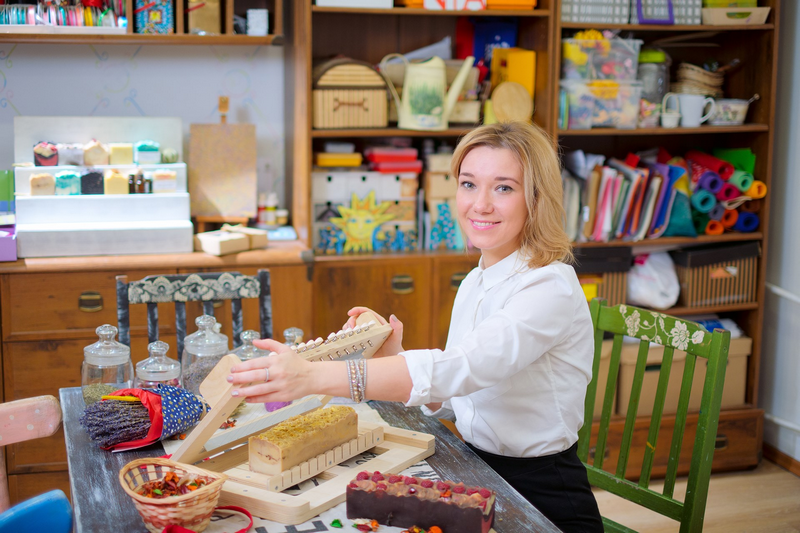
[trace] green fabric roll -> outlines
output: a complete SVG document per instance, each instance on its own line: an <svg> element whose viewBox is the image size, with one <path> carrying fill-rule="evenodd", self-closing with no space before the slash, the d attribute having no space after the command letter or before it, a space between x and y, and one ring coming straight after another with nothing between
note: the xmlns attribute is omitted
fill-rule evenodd
<svg viewBox="0 0 800 533"><path fill-rule="evenodd" d="M740 170L736 170L730 178L729 178L728 182L732 184L738 188L742 193L746 192L752 185L754 181L753 175L747 172Z"/></svg>
<svg viewBox="0 0 800 533"><path fill-rule="evenodd" d="M710 218L707 214L694 211L692 215L694 226L698 234L702 235L704 234Z"/></svg>

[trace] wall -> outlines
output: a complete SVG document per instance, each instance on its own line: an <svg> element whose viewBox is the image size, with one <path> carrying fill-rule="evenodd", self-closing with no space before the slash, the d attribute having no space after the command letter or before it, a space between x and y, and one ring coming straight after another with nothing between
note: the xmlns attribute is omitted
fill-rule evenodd
<svg viewBox="0 0 800 533"><path fill-rule="evenodd" d="M774 158L771 194L771 210L766 305L759 402L766 412L764 441L795 459L800 461L800 348L800 240L800 211L796 208L800 199L800 182L797 170L800 166L800 94L796 89L800 84L800 11L796 1L783 1L781 5L780 46Z"/></svg>
<svg viewBox="0 0 800 533"><path fill-rule="evenodd" d="M0 44L0 168L10 168L13 162L13 121L15 116L26 115L53 116L176 116L182 118L184 133L184 153L188 153L189 124L194 123L215 123L219 121L217 110L218 97L227 95L230 99L229 123L256 123L257 137L259 191L275 190L283 198L285 169L284 130L283 48L266 46L207 46L7 44ZM80 139L47 139L56 142L84 141Z"/></svg>

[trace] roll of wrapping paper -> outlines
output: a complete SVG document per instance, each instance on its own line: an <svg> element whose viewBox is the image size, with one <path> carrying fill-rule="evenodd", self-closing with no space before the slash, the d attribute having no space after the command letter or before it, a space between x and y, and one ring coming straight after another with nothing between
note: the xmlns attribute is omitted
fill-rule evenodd
<svg viewBox="0 0 800 533"><path fill-rule="evenodd" d="M760 211L762 202L759 200L750 200L743 203L739 208L741 212L757 213Z"/></svg>
<svg viewBox="0 0 800 533"><path fill-rule="evenodd" d="M709 217L706 214L694 211L692 213L692 221L698 234L704 234L709 221L710 221Z"/></svg>
<svg viewBox="0 0 800 533"><path fill-rule="evenodd" d="M705 153L698 151L690 151L685 154L685 158L694 161L707 168L717 173L722 179L727 181L732 175L734 173L735 169L732 164Z"/></svg>
<svg viewBox="0 0 800 533"><path fill-rule="evenodd" d="M760 222L758 215L747 212L741 212L733 228L736 231L744 233L754 232L758 229Z"/></svg>
<svg viewBox="0 0 800 533"><path fill-rule="evenodd" d="M717 203L714 195L705 189L698 189L693 192L691 199L691 204L694 209L695 210L701 213L708 213Z"/></svg>
<svg viewBox="0 0 800 533"><path fill-rule="evenodd" d="M736 209L740 207L740 206L748 201L752 200L750 196L743 195L728 201L719 202L727 209Z"/></svg>
<svg viewBox="0 0 800 533"><path fill-rule="evenodd" d="M716 199L720 201L728 201L738 197L742 194L741 193L738 188L734 185L730 183L724 183L722 188L716 193Z"/></svg>
<svg viewBox="0 0 800 533"><path fill-rule="evenodd" d="M721 222L716 220L709 220L706 226L704 233L707 235L721 235L724 233L725 229Z"/></svg>
<svg viewBox="0 0 800 533"><path fill-rule="evenodd" d="M720 221L725 229L732 229L737 221L739 216L738 211L729 209L724 211L723 215Z"/></svg>
<svg viewBox="0 0 800 533"><path fill-rule="evenodd" d="M705 171L698 179L697 187L704 189L715 195L722 187L725 182L719 177L719 175L712 171Z"/></svg>
<svg viewBox="0 0 800 533"><path fill-rule="evenodd" d="M747 172L739 170L736 170L730 178L729 177L728 183L732 184L737 187L740 193L746 193L754 183L754 179L753 175Z"/></svg>
<svg viewBox="0 0 800 533"><path fill-rule="evenodd" d="M721 220L725 212L725 208L721 204L717 203L714 206L708 214L709 218L717 221Z"/></svg>
<svg viewBox="0 0 800 533"><path fill-rule="evenodd" d="M758 180L754 180L750 188L746 191L746 195L754 199L759 199L765 197L767 193L767 187L762 181Z"/></svg>

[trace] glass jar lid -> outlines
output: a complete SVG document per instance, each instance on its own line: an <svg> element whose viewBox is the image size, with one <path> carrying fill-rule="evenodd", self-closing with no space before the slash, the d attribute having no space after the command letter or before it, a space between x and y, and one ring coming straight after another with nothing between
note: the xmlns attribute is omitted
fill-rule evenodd
<svg viewBox="0 0 800 533"><path fill-rule="evenodd" d="M86 363L98 366L106 366L121 365L129 363L131 359L130 352L130 347L116 341L115 339L118 329L114 326L109 324L105 324L96 328L96 332L99 337L98 341L84 348L84 356Z"/></svg>
<svg viewBox="0 0 800 533"><path fill-rule="evenodd" d="M200 356L204 356L225 355L228 351L228 337L215 331L215 327L217 323L214 317L209 315L203 315L194 320L199 330L187 336L185 340L184 347L187 352Z"/></svg>
<svg viewBox="0 0 800 533"><path fill-rule="evenodd" d="M253 345L253 341L260 339L260 334L254 330L246 330L241 335L242 345L232 352L243 361L255 358L269 355L268 351L260 349Z"/></svg>
<svg viewBox="0 0 800 533"><path fill-rule="evenodd" d="M181 367L179 362L166 356L169 349L169 345L162 341L156 341L148 345L148 349L149 355L148 359L141 361L136 365L136 374L139 379L143 381L166 381L179 378L181 371Z"/></svg>

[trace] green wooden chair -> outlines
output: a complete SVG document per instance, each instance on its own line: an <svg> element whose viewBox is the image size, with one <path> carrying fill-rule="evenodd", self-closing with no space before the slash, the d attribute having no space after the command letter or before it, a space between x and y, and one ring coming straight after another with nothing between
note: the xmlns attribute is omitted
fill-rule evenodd
<svg viewBox="0 0 800 533"><path fill-rule="evenodd" d="M680 533L702 531L730 340L730 331L717 329L712 334L699 324L632 306L620 305L609 307L604 300L594 299L590 305L595 337L595 352L593 366L593 378L587 390L585 405L585 423L579 433L578 455L586 466L589 480L591 484L680 522ZM624 336L641 339L615 474L603 470L603 466ZM641 472L638 482L625 479L650 342L664 345L664 349ZM687 352L662 495L649 487L673 354L676 348ZM707 368L684 503L674 500L673 494L686 422L690 394L697 357L707 360ZM588 464L597 381L604 332L613 333L613 346L593 462ZM603 517L605 531L630 532L634 531Z"/></svg>

